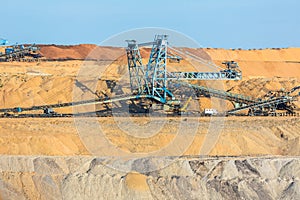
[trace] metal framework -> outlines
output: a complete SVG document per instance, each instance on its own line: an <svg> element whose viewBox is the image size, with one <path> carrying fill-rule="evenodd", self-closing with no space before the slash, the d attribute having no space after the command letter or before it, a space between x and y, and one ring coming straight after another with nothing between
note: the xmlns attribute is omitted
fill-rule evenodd
<svg viewBox="0 0 300 200"><path fill-rule="evenodd" d="M149 42L137 44L136 40L125 40L128 44L127 49L127 53L129 73L130 78L131 90L134 94L143 95L151 95L155 99L159 99L159 102L164 103L170 102L174 100L174 96L171 91L167 89L168 87L169 76L166 68L168 59L173 62L179 62L182 58L179 56L168 53L168 48L167 35L156 35L153 42ZM142 62L142 58L139 51L139 47L143 47L145 46L152 46L152 47L148 63L144 66Z"/></svg>
<svg viewBox="0 0 300 200"><path fill-rule="evenodd" d="M248 96L243 95L239 94L235 94L233 93L206 87L204 86L192 84L187 83L178 81L177 84L190 88L193 88L196 92L196 94L199 98L200 96L209 97L214 97L222 99L228 100L233 103L234 107L237 108L250 104L255 103L258 101Z"/></svg>
<svg viewBox="0 0 300 200"><path fill-rule="evenodd" d="M178 48L170 47L169 48L173 51L181 55L185 55L188 59L191 59L200 63L208 67L213 71L209 72L169 72L169 78L171 79L186 80L241 80L242 78L242 73L240 69L238 64L234 61L226 61L222 63L226 67L225 69L218 66L213 63L187 51L188 50Z"/></svg>
<svg viewBox="0 0 300 200"><path fill-rule="evenodd" d="M144 95L147 94L152 96L158 98L161 103L165 103L175 101L175 97L168 88L168 82L176 80L241 80L241 72L237 64L234 61L224 62L227 68L223 69L218 66L212 66L215 69L222 69L217 72L167 72L167 61L168 59L173 62L179 62L182 58L179 56L172 53L168 52L168 35L156 35L153 42L148 42L139 44L134 40L126 40L128 44L127 53L129 72L130 77L131 89L134 94ZM142 58L139 51L139 47L147 46L152 45L149 61L145 67L142 63ZM188 54L188 56L199 61L204 64L211 66L207 61L194 55ZM181 50L170 47L174 51L181 54L185 54Z"/></svg>
<svg viewBox="0 0 300 200"><path fill-rule="evenodd" d="M236 74L235 72L227 71L222 71L220 72L169 72L167 78L169 80L240 80L240 79Z"/></svg>
<svg viewBox="0 0 300 200"><path fill-rule="evenodd" d="M148 93L149 89L148 88L147 80L145 74L145 68L142 63L142 58L137 44L135 40L126 40L128 44L127 51L128 68L129 72L130 80L131 92L134 94L143 94Z"/></svg>
<svg viewBox="0 0 300 200"><path fill-rule="evenodd" d="M167 63L167 35L156 35L154 41L152 49L150 55L149 61L147 65L146 78L151 84L151 95L155 96L160 98L162 103L166 103L167 99L167 96L171 96L172 98L174 97L172 93L167 89L167 71L166 67Z"/></svg>
<svg viewBox="0 0 300 200"><path fill-rule="evenodd" d="M227 111L228 114L232 114L245 110L250 110L249 114L253 115L255 114L254 112L258 113L258 112L262 114L266 111L267 112L272 111L276 111L279 105L286 104L284 103L289 103L294 100L295 97L294 97L285 96L274 99L270 99L262 101L260 101L250 104L237 108Z"/></svg>

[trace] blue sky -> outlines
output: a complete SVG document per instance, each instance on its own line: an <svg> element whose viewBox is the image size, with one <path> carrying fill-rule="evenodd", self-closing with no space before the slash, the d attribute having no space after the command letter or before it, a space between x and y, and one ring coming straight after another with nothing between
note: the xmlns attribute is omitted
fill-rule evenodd
<svg viewBox="0 0 300 200"><path fill-rule="evenodd" d="M68 44L91 43L98 44L111 36L127 30L145 27L158 27L176 30L196 40L201 46L208 47L235 48L296 47L300 47L300 0L199 0L186 0L182 1L170 0L144 0L108 0L104 1L88 0L83 1L69 0L50 0L46 1L34 0L19 0L9 1L1 1L1 25L0 38L7 38L11 44L16 42L23 43Z"/></svg>

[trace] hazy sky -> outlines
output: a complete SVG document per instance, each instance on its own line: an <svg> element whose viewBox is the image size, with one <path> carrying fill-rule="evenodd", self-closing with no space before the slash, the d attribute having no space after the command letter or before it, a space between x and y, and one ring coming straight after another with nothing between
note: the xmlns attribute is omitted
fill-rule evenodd
<svg viewBox="0 0 300 200"><path fill-rule="evenodd" d="M58 44L99 43L111 36L130 29L146 27L158 27L176 30L194 39L200 44L205 47L242 48L281 47L300 47L300 0L294 0L185 0L181 1L171 0L107 0L103 1L89 0L50 0L46 1L36 0L6 0L1 2L1 25L0 38L7 38L11 44L16 42L23 43L54 43Z"/></svg>

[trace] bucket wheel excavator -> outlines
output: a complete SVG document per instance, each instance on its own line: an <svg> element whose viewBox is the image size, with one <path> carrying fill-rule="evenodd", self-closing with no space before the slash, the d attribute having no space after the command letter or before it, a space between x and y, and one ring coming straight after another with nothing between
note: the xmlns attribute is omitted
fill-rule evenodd
<svg viewBox="0 0 300 200"><path fill-rule="evenodd" d="M8 116L7 113L13 112L21 113L24 111L45 110L43 116L52 117L73 116L71 115L59 114L53 111L54 108L82 106L89 105L102 104L106 105L121 101L129 102L131 109L137 112L148 112L155 107L163 111L176 114L185 112L191 97L187 98L186 103L182 105L182 98L176 94L176 89L180 89L188 88L193 90L197 97L212 97L230 101L234 106L234 108L218 114L221 115L237 115L243 111L248 111L248 115L277 115L277 111L282 110L290 114L295 114L295 107L293 103L298 100L300 85L287 92L271 92L262 98L255 98L248 96L237 94L191 83L197 81L206 80L204 81L217 80L221 81L228 80L233 80L237 81L242 79L242 73L237 63L233 61L224 61L225 68L218 66L184 49L168 46L168 35L156 35L153 42L139 43L135 40L126 40L128 45L126 49L130 83L131 94L111 97L102 98L98 97L95 99L73 102L36 106L24 108L19 107L15 108L6 108L0 109L1 116ZM212 70L207 72L169 72L167 69L168 62L179 62L184 59L183 57L195 60L200 63L212 68ZM139 48L151 46L150 56L147 63L143 65L143 61Z"/></svg>

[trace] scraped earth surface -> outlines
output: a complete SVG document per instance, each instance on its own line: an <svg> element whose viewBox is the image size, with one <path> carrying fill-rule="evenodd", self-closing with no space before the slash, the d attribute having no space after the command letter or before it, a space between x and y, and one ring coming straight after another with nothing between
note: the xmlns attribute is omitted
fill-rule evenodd
<svg viewBox="0 0 300 200"><path fill-rule="evenodd" d="M147 158L126 160L124 164L132 171L128 172L117 170L107 165L118 161L109 158L75 157L17 157L1 157L1 199L100 199L271 199L298 199L300 188L300 168L299 157L263 157L259 158L243 157L235 158L179 157ZM169 160L173 161L169 166L158 171L154 171L143 174L138 172L143 164L156 165L162 164Z"/></svg>
<svg viewBox="0 0 300 200"><path fill-rule="evenodd" d="M181 118L167 117L148 118L144 117L117 118L111 117L94 119L101 128L103 140L86 144L78 127L80 123L84 123L86 131L93 134L96 129L90 118L85 118L79 123L72 118L26 118L22 119L6 118L0 119L0 183L1 199L299 199L300 158L299 117L231 117L220 119L206 117L190 119L199 127L185 127L186 133L192 132L193 134L180 135L178 144L170 145L178 135L178 124L190 121L184 115ZM111 96L130 93L129 87L125 80L127 76L125 49L112 47L98 47L94 45L61 46L51 45L41 45L41 52L48 61L42 61L38 63L0 63L0 108L28 107L38 105L69 102L79 97L83 99L95 98L95 93ZM189 49L194 53L219 65L226 60L234 60L238 62L243 73L243 81L225 81L220 83L225 90L259 99L271 90L287 91L300 84L300 48L288 48L286 49L240 50L208 49ZM170 64L170 71L194 71L197 67L187 61ZM125 159L121 154L102 148L102 154L93 155L90 150L105 145L105 141L131 157ZM211 102L208 98L190 102L189 109L196 109L199 104L202 110L211 107ZM216 130L219 134L214 139L208 153L203 154L203 145L207 138L215 136ZM158 128L154 135L149 136L150 132L145 127L152 124L157 124ZM78 72L85 67L89 70L86 79L78 77ZM106 80L118 81L116 87L112 91ZM71 108L55 109L55 111L65 113L75 112ZM134 126L142 127L144 131L136 134L133 129ZM143 57L149 55L149 49L140 49ZM95 75L99 69L105 71L99 78ZM167 147L167 151L163 151L158 154L153 153ZM214 86L204 82L194 82L198 84ZM226 102L227 109L233 108L231 104ZM79 91L74 98L74 90ZM138 137L146 134L148 138Z"/></svg>

